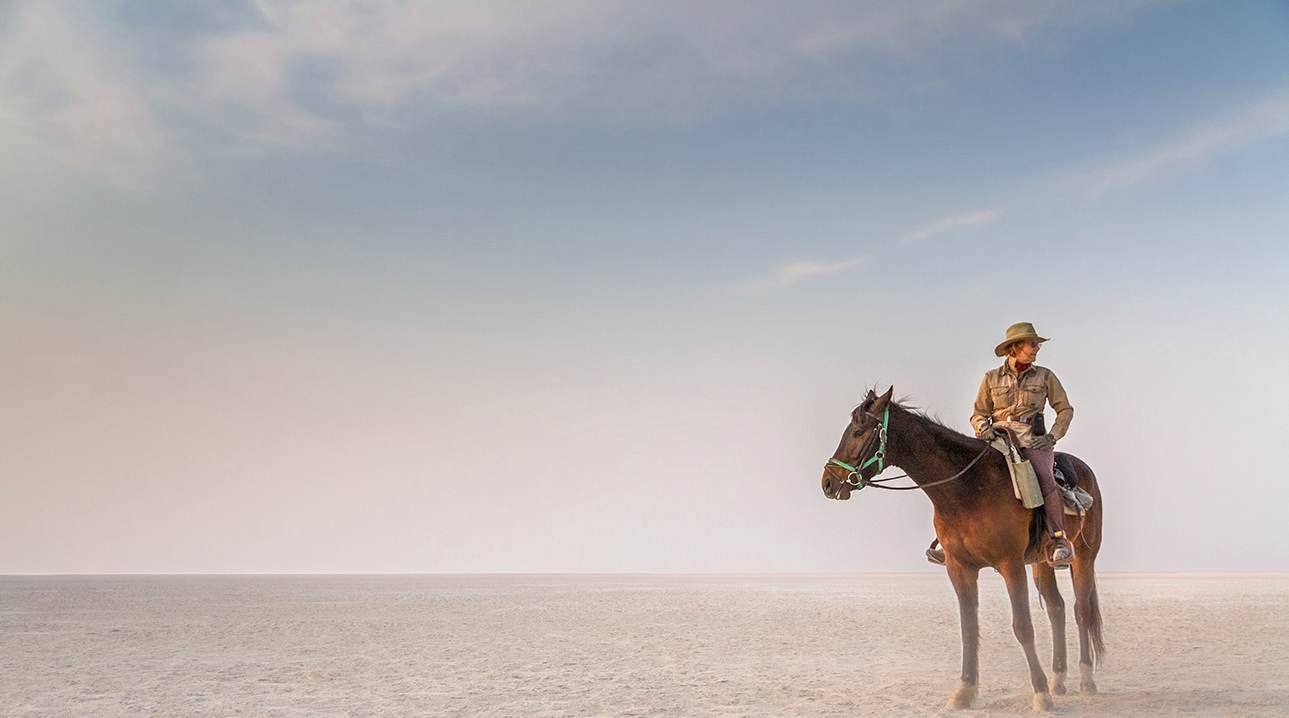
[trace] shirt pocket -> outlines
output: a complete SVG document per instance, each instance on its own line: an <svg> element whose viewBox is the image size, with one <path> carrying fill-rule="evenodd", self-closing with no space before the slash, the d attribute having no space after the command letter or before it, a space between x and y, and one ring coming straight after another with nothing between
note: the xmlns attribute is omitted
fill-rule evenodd
<svg viewBox="0 0 1289 718"><path fill-rule="evenodd" d="M1022 388L1022 400L1026 409L1039 409L1043 408L1046 398L1046 389L1042 386L1028 386Z"/></svg>
<svg viewBox="0 0 1289 718"><path fill-rule="evenodd" d="M1007 385L998 385L989 387L990 399L995 409L1006 409L1011 408L1015 400L1015 388Z"/></svg>

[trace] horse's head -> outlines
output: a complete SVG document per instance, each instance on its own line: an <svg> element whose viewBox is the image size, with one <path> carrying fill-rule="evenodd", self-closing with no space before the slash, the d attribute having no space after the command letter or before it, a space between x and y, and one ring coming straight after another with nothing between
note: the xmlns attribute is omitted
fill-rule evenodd
<svg viewBox="0 0 1289 718"><path fill-rule="evenodd" d="M893 386L885 394L878 396L872 389L861 404L852 412L851 420L844 433L837 449L825 466L822 479L822 490L829 499L848 500L852 490L858 487L861 480L869 479L881 471L882 463L878 456L885 444L885 427L884 416L892 401Z"/></svg>

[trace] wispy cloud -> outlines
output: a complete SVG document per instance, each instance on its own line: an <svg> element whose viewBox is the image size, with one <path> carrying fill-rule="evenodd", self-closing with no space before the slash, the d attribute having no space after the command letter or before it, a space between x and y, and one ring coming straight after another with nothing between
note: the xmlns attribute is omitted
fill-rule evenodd
<svg viewBox="0 0 1289 718"><path fill-rule="evenodd" d="M1258 103L1222 122L1204 125L1183 134L1171 141L1128 160L1112 164L1099 171L1090 191L1092 198L1133 187L1161 174L1204 162L1224 153L1238 150L1263 140L1289 135L1289 101L1273 100ZM837 263L799 262L780 266L770 278L738 286L731 291L735 293L757 292L788 287L807 278L849 270L866 263L871 259L871 255ZM909 232L892 244L899 246L915 245L944 234L988 224L1004 215L1001 209L971 211L931 222ZM1027 193L1025 198L1014 201L1012 205L1023 205L1048 200L1054 192L1052 186L1034 193Z"/></svg>
<svg viewBox="0 0 1289 718"><path fill-rule="evenodd" d="M991 0L969 3L947 0L907 3L865 0L843 3L815 0L783 4L720 0L697 3L668 0L604 3L591 0L550 0L542 3L460 0L320 3L307 0L258 0L244 26L201 41L199 86L206 100L239 105L262 115L265 136L298 137L309 116L388 122L449 111L619 117L639 121L707 113L735 102L808 97L861 97L896 91L908 84L909 74L935 67L939 57L959 56L965 48L1030 43L1135 16L1166 0Z"/></svg>
<svg viewBox="0 0 1289 718"><path fill-rule="evenodd" d="M1181 137L1131 159L1108 166L1102 170L1088 193L1094 198L1135 186L1161 174L1207 161L1220 154L1242 148L1262 140L1289 134L1289 101L1276 100L1259 103L1226 121L1197 128Z"/></svg>
<svg viewBox="0 0 1289 718"><path fill-rule="evenodd" d="M837 262L801 261L782 264L769 277L735 286L728 291L732 294L756 293L785 288L811 278L829 275L852 270L868 264L873 260L873 254L868 254ZM935 236L991 222L1001 215L1001 210L994 209L970 212L935 221L910 232L893 244L904 246L918 243Z"/></svg>
<svg viewBox="0 0 1289 718"><path fill-rule="evenodd" d="M899 242L903 245L908 245L920 243L934 236L991 222L1000 216L1000 210L991 210L975 211L936 221L909 233Z"/></svg>
<svg viewBox="0 0 1289 718"><path fill-rule="evenodd" d="M165 31L121 24L110 3L88 5L60 0L6 4L0 0L0 33L0 171L15 174L58 166L116 185L142 183L177 147L166 145L193 128L260 143L310 148L348 133L419 123L445 112L642 122L667 121L717 113L732 105L825 98L862 101L907 91L917 76L937 83L939 62L998 45L1031 45L1128 20L1167 0L1011 0L894 2L813 0L784 4L721 0L699 3L665 0L605 3L594 0L505 0L367 1L257 0L251 3L199 3L188 9L208 19Z"/></svg>
<svg viewBox="0 0 1289 718"><path fill-rule="evenodd" d="M756 293L790 286L808 278L829 275L854 269L871 262L871 256L866 255L835 262L801 261L781 265L767 278L734 287L728 291L732 294Z"/></svg>
<svg viewBox="0 0 1289 718"><path fill-rule="evenodd" d="M112 185L133 188L144 185L158 168L165 150L154 108L108 40L91 28L80 11L63 7L59 2L21 4L8 8L6 38L0 45L0 172L28 180L61 171Z"/></svg>

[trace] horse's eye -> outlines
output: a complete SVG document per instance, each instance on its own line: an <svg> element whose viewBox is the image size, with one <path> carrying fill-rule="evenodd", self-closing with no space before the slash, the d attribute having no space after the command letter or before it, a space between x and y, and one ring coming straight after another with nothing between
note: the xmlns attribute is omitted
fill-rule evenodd
<svg viewBox="0 0 1289 718"><path fill-rule="evenodd" d="M858 438L860 437L862 432L860 430L856 430L853 434L853 438Z"/></svg>

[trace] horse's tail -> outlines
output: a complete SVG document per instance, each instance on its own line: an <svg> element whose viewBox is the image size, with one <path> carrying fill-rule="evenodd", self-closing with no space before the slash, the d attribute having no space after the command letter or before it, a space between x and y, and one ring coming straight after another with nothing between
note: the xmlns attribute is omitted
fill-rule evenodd
<svg viewBox="0 0 1289 718"><path fill-rule="evenodd" d="M1085 619L1089 637L1091 641L1091 653L1094 666L1099 666L1105 651L1102 630L1103 626L1095 575L1089 577L1092 585L1088 598L1088 611Z"/></svg>
<svg viewBox="0 0 1289 718"><path fill-rule="evenodd" d="M1077 472L1080 486L1094 497L1094 503L1085 517L1077 536L1083 541L1073 569L1076 592L1086 592L1086 610L1080 610L1080 618L1085 626L1090 644L1089 649L1094 665L1099 665L1105 651L1102 633L1103 625L1095 569L1095 559L1101 545L1101 539L1103 503L1096 476L1088 465L1076 457L1071 457ZM1080 591L1080 578L1087 582Z"/></svg>
<svg viewBox="0 0 1289 718"><path fill-rule="evenodd" d="M1081 649L1086 652L1081 656L1081 661L1085 659L1089 661L1091 666L1099 666L1104 655L1103 626L1096 576L1092 557L1085 555L1078 556L1072 569L1076 603L1075 607L1077 623L1079 627Z"/></svg>

